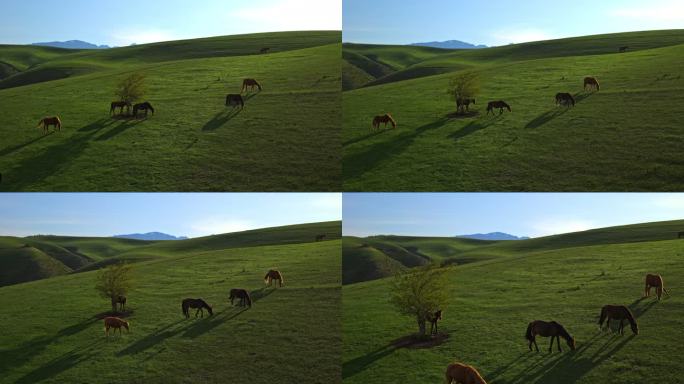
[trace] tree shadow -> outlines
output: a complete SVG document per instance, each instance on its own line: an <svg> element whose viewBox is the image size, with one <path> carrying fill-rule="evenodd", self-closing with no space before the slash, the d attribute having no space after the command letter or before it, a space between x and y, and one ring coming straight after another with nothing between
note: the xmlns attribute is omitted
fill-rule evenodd
<svg viewBox="0 0 684 384"><path fill-rule="evenodd" d="M6 147L4 149L0 150L0 157L11 154L12 153L24 148L49 136L56 132L55 131L51 131L46 134L41 135L41 136L28 141L24 143L12 146Z"/></svg>
<svg viewBox="0 0 684 384"><path fill-rule="evenodd" d="M342 380L346 379L366 370L371 365L377 361L391 354L397 350L391 344L380 348L367 354L342 363Z"/></svg>
<svg viewBox="0 0 684 384"><path fill-rule="evenodd" d="M214 131L218 129L231 120L239 115L243 110L239 108L234 108L231 110L224 110L218 113L202 127L202 131Z"/></svg>

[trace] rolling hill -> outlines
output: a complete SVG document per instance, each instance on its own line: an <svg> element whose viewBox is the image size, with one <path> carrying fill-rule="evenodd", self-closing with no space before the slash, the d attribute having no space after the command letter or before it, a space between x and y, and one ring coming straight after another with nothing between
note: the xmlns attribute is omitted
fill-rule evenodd
<svg viewBox="0 0 684 384"><path fill-rule="evenodd" d="M166 248L156 260L134 264L134 287L128 295L126 318L131 324L130 332L105 339L101 318L109 308L108 301L98 296L93 288L95 272L71 274L0 288L1 320L6 326L0 337L0 383L122 382L135 383L189 383L199 381L210 383L256 383L272 381L275 373L281 382L322 383L340 383L341 334L340 289L340 221L280 228L285 234L277 236L278 228L262 232L263 242L259 244L247 234L242 247L237 235L225 237L224 247L213 237L189 240L198 248ZM213 306L214 316L186 319L181 314L180 301L187 297L201 297ZM227 299L230 288L245 288L251 291L254 306L246 310L231 306ZM285 287L264 288L263 276L269 268L277 268L284 273ZM314 234L327 233L330 240L316 242L303 236L307 230ZM185 241L161 242L179 244Z"/></svg>
<svg viewBox="0 0 684 384"><path fill-rule="evenodd" d="M345 191L677 191L683 188L684 168L678 149L684 140L675 111L667 106L681 101L684 82L678 58L684 53L684 30L666 30L580 37L474 50L427 50L423 47L343 45L345 89L343 93L343 182ZM480 90L473 113L463 116L454 115L455 105L446 92L453 75L467 71L479 74ZM398 129L373 131L370 124L373 116L390 112L398 123ZM512 113L487 115L485 109L489 100L506 100L512 107ZM579 103L573 108L556 107L553 96L558 92L571 92ZM582 80L586 76L596 76L602 84L600 92L584 92ZM626 53L617 53L620 46L630 46Z"/></svg>
<svg viewBox="0 0 684 384"><path fill-rule="evenodd" d="M339 31L251 34L176 41L102 50L72 50L34 46L0 46L0 134L4 138L0 153L1 191L336 191L340 189L340 133L341 107L339 61L341 47ZM117 83L134 72L146 75L147 90L145 97L155 108L155 114L145 119L110 118L109 109ZM256 78L263 86L263 91L248 95L245 109L240 111L224 107L226 93L239 93L243 78ZM61 131L45 135L36 126L39 120L47 115L59 115L64 125ZM263 47L272 48L268 54L258 54Z"/></svg>
<svg viewBox="0 0 684 384"><path fill-rule="evenodd" d="M343 383L377 383L398 382L429 383L442 381L446 365L456 360L474 365L489 383L627 383L648 381L679 382L684 379L678 366L681 355L676 340L681 334L684 300L678 293L684 273L680 260L684 255L684 240L678 240L676 231L684 227L681 220L600 229L528 240L489 242L463 251L461 255L488 256L492 258L458 265L450 273L450 297L439 328L448 335L441 344L428 348L402 348L398 343L406 336L416 331L413 319L398 314L388 302L391 279L381 279L345 285L343 289ZM571 351L562 341L563 353L547 353L549 339L541 338L538 342L542 353L529 352L524 337L526 325L535 319L559 321L577 339L577 350ZM606 304L628 305L639 322L640 333L634 337L628 330L623 337L607 331L597 332L599 310ZM654 297L643 298L643 280L646 273L661 273L672 296L658 302ZM415 242L434 243L440 248L454 239L401 237L394 240L399 243ZM350 261L345 244L344 262Z"/></svg>

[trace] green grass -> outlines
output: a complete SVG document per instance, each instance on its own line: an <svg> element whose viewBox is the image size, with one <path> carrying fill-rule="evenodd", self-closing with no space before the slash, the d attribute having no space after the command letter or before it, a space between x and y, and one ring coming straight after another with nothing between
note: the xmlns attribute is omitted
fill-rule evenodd
<svg viewBox="0 0 684 384"><path fill-rule="evenodd" d="M210 383L259 383L273 381L307 383L340 383L341 338L340 253L340 222L309 225L311 231L332 232L338 239L319 242L290 242L241 248L182 250L170 251L162 258L134 265L134 289L127 295L131 333L105 339L101 320L93 317L109 310L109 302L95 294L95 272L74 274L0 288L1 321L5 326L0 338L1 383L68 382L108 383L115 381L131 383L191 383L200 381ZM187 320L181 315L180 301L187 297L201 297L214 307L214 316ZM239 287L249 289L255 301L252 309L242 311L227 302L229 289ZM285 288L264 289L263 276L269 268L279 268L285 276Z"/></svg>
<svg viewBox="0 0 684 384"><path fill-rule="evenodd" d="M684 81L678 59L684 52L684 32L677 30L594 36L478 50L463 50L432 57L374 81L387 83L343 92L343 168L344 190L351 191L681 191L684 171L679 149L684 139L673 104L681 103ZM452 75L464 69L479 73L482 85L473 116L454 119L455 104L445 92ZM397 130L371 131L372 116L390 112L398 122ZM512 106L513 112L488 117L485 111L487 100L505 99ZM556 92L572 92L579 101L575 108L567 110L553 105ZM602 86L600 93L584 93L581 80L588 75L598 76ZM615 53L620 45L630 45L633 49L623 54ZM411 53L415 47L392 47Z"/></svg>
<svg viewBox="0 0 684 384"><path fill-rule="evenodd" d="M290 32L210 38L95 51L80 51L46 58L42 48L0 46L0 61L21 56L16 51L29 52L22 62L39 63L0 81L0 91L0 134L4 138L0 153L1 191L339 191L341 178L340 129L341 113L340 32ZM133 72L146 73L148 88L145 98L156 108L156 114L146 119L122 120L109 118L109 109L116 83ZM242 78L257 78L265 88L262 92L249 96L244 110L239 113L223 106L226 94L239 92ZM44 136L36 124L46 115L59 115L64 125L62 131ZM273 54L256 54L263 46L271 46Z"/></svg>
<svg viewBox="0 0 684 384"><path fill-rule="evenodd" d="M567 235L564 243L557 240L563 236L521 241L497 242L483 247L494 247L498 244L519 244L506 252L500 248L503 257L459 266L453 270L448 289L452 294L439 327L450 336L442 345L427 349L394 349L391 342L416 331L413 319L397 314L388 302L390 279L383 279L343 286L343 382L348 383L381 383L396 382L433 383L443 381L444 370L450 362L459 361L474 365L489 383L592 383L681 382L684 378L679 368L681 357L677 341L683 325L684 299L679 293L684 275L684 268L679 261L684 254L684 241L675 239L672 228L684 225L683 221L610 228ZM528 322L536 319L560 321L577 340L577 350L573 352L563 343L563 353L547 354L549 339L538 339L542 353L528 352L524 334ZM597 322L600 309L605 304L629 305L638 320L641 334L620 336L608 332L598 333ZM659 303L653 298L641 299L645 273L661 273L672 296ZM526 243L530 245L524 251L521 246Z"/></svg>

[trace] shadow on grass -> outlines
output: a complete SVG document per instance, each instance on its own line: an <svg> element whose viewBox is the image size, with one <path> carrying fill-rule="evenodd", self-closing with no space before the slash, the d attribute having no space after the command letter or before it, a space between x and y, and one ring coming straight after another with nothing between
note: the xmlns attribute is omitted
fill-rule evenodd
<svg viewBox="0 0 684 384"><path fill-rule="evenodd" d="M540 115L531 121L526 124L525 128L532 129L540 127L546 124L550 121L564 114L569 111L573 107L556 106L556 107ZM575 101L577 105L584 100L592 96L594 93L579 92L573 95Z"/></svg>
<svg viewBox="0 0 684 384"><path fill-rule="evenodd" d="M104 341L100 339L93 342L89 345L85 347L79 347L69 352L50 361L19 379L16 383L23 384L35 383L55 376L77 365L82 363L90 358L92 352L100 348L100 346Z"/></svg>
<svg viewBox="0 0 684 384"><path fill-rule="evenodd" d="M460 129L460 130L449 135L449 138L453 139L457 141L491 125L498 119L503 115L498 115L492 119L480 120L472 121Z"/></svg>
<svg viewBox="0 0 684 384"><path fill-rule="evenodd" d="M357 138L348 140L343 143L342 146L345 147L365 140L376 136L384 133L388 130L382 129L378 130L376 130L373 132Z"/></svg>
<svg viewBox="0 0 684 384"><path fill-rule="evenodd" d="M630 310L637 319L650 310L654 306L658 303L656 299L652 297L650 298L645 297L641 297L633 302L628 306ZM650 301L644 304L642 300L651 299Z"/></svg>
<svg viewBox="0 0 684 384"><path fill-rule="evenodd" d="M126 120L122 121L117 125L113 128L94 139L98 141L103 141L108 140L122 133L128 129L133 127L145 121L145 119L136 119L132 120Z"/></svg>
<svg viewBox="0 0 684 384"><path fill-rule="evenodd" d="M240 114L244 109L226 106L225 109L218 113L202 127L202 131L214 131L218 129ZM242 98L245 104L245 108L247 107L247 102L254 97L256 97L258 93L249 93Z"/></svg>
<svg viewBox="0 0 684 384"><path fill-rule="evenodd" d="M184 337L191 338L195 338L238 316L249 309L248 307L241 307L237 308L233 308L220 312L213 316L207 317L199 321L193 323L187 327L185 329L182 335Z"/></svg>
<svg viewBox="0 0 684 384"><path fill-rule="evenodd" d="M275 292L278 288L271 288L263 287L259 289L251 291L250 294L250 298L251 296L253 302L256 302L270 295Z"/></svg>
<svg viewBox="0 0 684 384"><path fill-rule="evenodd" d="M360 357L342 363L342 378L343 380L362 372L375 362L391 354L397 350L392 345L387 345Z"/></svg>
<svg viewBox="0 0 684 384"><path fill-rule="evenodd" d="M12 146L6 147L4 149L0 150L0 157L10 154L26 147L47 137L56 132L54 131L50 131L49 133L41 135L41 136L34 139L28 141L24 143Z"/></svg>

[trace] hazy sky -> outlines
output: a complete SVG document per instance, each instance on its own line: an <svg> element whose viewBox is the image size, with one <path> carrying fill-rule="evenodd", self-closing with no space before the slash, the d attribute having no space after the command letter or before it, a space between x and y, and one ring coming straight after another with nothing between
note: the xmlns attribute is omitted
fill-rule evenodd
<svg viewBox="0 0 684 384"><path fill-rule="evenodd" d="M398 44L455 39L477 44L496 45L604 33L659 29L675 29L684 28L684 0L582 0L560 1L536 0L427 0L413 1L381 0L343 0L343 38L345 42L356 42Z"/></svg>
<svg viewBox="0 0 684 384"><path fill-rule="evenodd" d="M0 4L0 44L25 44L48 41L83 40L93 43L119 46L191 38L259 32L298 30L340 30L342 26L341 0L122 0L3 0Z"/></svg>
<svg viewBox="0 0 684 384"><path fill-rule="evenodd" d="M451 194L447 193L427 194L420 193L376 194L343 194L343 235L362 236L382 234L433 236L451 236L476 233L486 233L499 231L521 236L533 237L578 231L609 226L668 220L684 219L684 194L611 194L603 193L583 194L561 193L521 193Z"/></svg>
<svg viewBox="0 0 684 384"><path fill-rule="evenodd" d="M158 231L178 236L194 237L282 225L341 220L341 194L329 193L243 193L215 194L167 193L1 193L0 198L0 235L23 236L37 234L100 236Z"/></svg>

